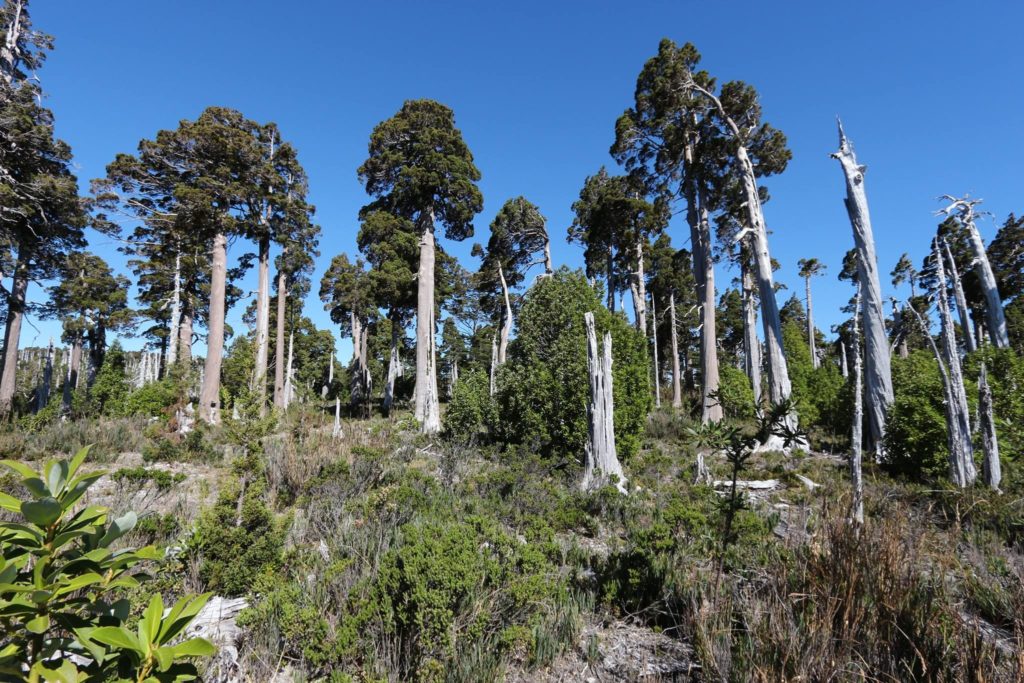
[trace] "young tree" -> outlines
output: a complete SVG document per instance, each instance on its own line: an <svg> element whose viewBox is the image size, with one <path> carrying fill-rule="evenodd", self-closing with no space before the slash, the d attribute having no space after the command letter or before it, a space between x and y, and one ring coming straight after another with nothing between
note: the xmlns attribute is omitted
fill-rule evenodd
<svg viewBox="0 0 1024 683"><path fill-rule="evenodd" d="M798 263L800 277L804 278L805 282L806 303L807 311L807 333L813 368L817 369L819 366L819 360L815 346L815 331L813 321L811 290L810 282L812 277L823 274L826 268L825 265L815 258L809 259L800 259Z"/></svg>
<svg viewBox="0 0 1024 683"><path fill-rule="evenodd" d="M894 287L899 287L904 281L909 283L911 290L911 297L917 297L916 284L918 273L914 267L907 253L903 253L894 268L890 274L892 283Z"/></svg>
<svg viewBox="0 0 1024 683"><path fill-rule="evenodd" d="M353 407L369 402L371 387L369 361L367 353L370 322L377 316L376 298L370 275L361 258L351 263L347 254L342 253L334 257L320 284L319 296L332 321L340 326L342 335L348 335L352 338L353 358L351 400Z"/></svg>
<svg viewBox="0 0 1024 683"><path fill-rule="evenodd" d="M840 162L846 181L847 196L845 202L853 230L858 255L857 262L858 279L861 284L865 353L866 405L868 413L869 436L867 448L880 456L883 452L886 417L893 400L890 353L880 286L877 260L864 183L866 167L858 164L852 145L847 138L840 122L839 127L839 150L831 155Z"/></svg>
<svg viewBox="0 0 1024 683"><path fill-rule="evenodd" d="M444 226L447 239L462 240L473 235L472 219L482 208L482 196L476 184L480 177L471 153L455 123L452 109L430 100L410 100L394 116L376 126L370 137L368 159L358 168L358 175L367 192L377 200L363 211L383 209L412 221L420 235L417 280L416 363L415 415L425 433L436 433L440 427L435 358L435 266L436 262L435 227L438 222Z"/></svg>

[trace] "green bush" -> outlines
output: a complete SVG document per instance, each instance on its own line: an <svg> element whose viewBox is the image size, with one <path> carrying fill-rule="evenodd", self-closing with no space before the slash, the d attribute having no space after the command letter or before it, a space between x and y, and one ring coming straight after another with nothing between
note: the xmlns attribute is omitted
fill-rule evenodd
<svg viewBox="0 0 1024 683"><path fill-rule="evenodd" d="M719 368L719 386L717 398L722 407L725 416L731 418L749 418L755 415L754 396L749 378L743 371L727 363Z"/></svg>
<svg viewBox="0 0 1024 683"><path fill-rule="evenodd" d="M127 416L161 417L166 415L169 408L179 401L181 390L179 381L168 378L159 381L149 383L125 396L120 406L121 414Z"/></svg>
<svg viewBox="0 0 1024 683"><path fill-rule="evenodd" d="M126 356L119 343L115 342L105 355L103 364L97 373L93 383L88 392L89 414L108 415L123 415L123 402L131 389L126 374Z"/></svg>
<svg viewBox="0 0 1024 683"><path fill-rule="evenodd" d="M896 472L914 477L924 476L943 477L948 469L948 456L947 435L943 402L944 392L942 381L934 355L929 351L917 350L910 353L908 358L893 358L892 369L895 400L889 414L886 427L886 445L889 466Z"/></svg>
<svg viewBox="0 0 1024 683"><path fill-rule="evenodd" d="M454 388L453 395L444 416L445 433L456 440L472 440L493 425L496 417L496 405L490 393L490 379L483 371L472 371L460 377Z"/></svg>
<svg viewBox="0 0 1024 683"><path fill-rule="evenodd" d="M611 331L613 346L613 377L615 434L619 457L627 459L639 450L646 417L653 401L650 385L647 341L620 315L614 315L602 306L598 296L581 271L571 271L564 267L551 276L539 279L525 295L518 322L518 337L510 344L508 361L499 371L497 399L499 407L498 438L508 443L525 444L550 457L580 459L587 439L587 404L589 400L586 334L583 313L594 312L599 342L606 331Z"/></svg>
<svg viewBox="0 0 1024 683"><path fill-rule="evenodd" d="M0 507L16 516L16 521L0 523L0 672L4 680L49 681L193 681L199 674L189 658L214 654L214 647L205 639L197 638L174 644L210 596L184 597L166 615L160 595L153 596L135 628L125 627L132 607L123 593L139 586L146 575L133 571L142 561L161 559L162 553L152 546L135 549L114 546L136 525L134 512L112 520L104 507L75 505L103 472L79 473L89 450L87 446L69 460L50 461L40 473L14 460L2 463L21 478L21 486L28 496L22 499L0 492Z"/></svg>
<svg viewBox="0 0 1024 683"><path fill-rule="evenodd" d="M1011 349L998 349L990 346L969 356L965 362L965 381L972 383L966 388L970 398L975 394L971 387L976 387L982 359L986 364L988 382L992 391L994 413L1001 457L1005 460L1019 459L1024 450L1024 358Z"/></svg>

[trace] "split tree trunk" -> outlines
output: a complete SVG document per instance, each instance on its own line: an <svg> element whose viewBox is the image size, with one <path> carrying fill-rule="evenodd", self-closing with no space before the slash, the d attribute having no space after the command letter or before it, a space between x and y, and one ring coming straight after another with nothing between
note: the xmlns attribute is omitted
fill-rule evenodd
<svg viewBox="0 0 1024 683"><path fill-rule="evenodd" d="M964 339L966 352L971 353L977 350L977 342L969 318L969 310L957 267L948 243L943 240L943 252L949 266L949 271L953 286L958 315Z"/></svg>
<svg viewBox="0 0 1024 683"><path fill-rule="evenodd" d="M612 363L612 342L610 332L606 332L603 339L603 354L599 356L593 313L588 312L584 314L587 333L590 400L588 407L588 440L585 451L585 469L582 487L585 491L607 484L613 476L618 478L614 485L624 494L626 479L617 457L615 441Z"/></svg>
<svg viewBox="0 0 1024 683"><path fill-rule="evenodd" d="M274 406L282 410L285 406L284 386L285 382L285 349L284 340L287 294L287 275L283 270L278 272L277 293L277 311L275 345Z"/></svg>
<svg viewBox="0 0 1024 683"><path fill-rule="evenodd" d="M211 255L212 259L207 346L203 380L200 396L201 417L209 424L218 424L220 420L220 377L224 343L226 303L225 297L226 291L227 236L220 232L214 237Z"/></svg>
<svg viewBox="0 0 1024 683"><path fill-rule="evenodd" d="M4 347L0 377L0 418L8 419L11 415L17 382L18 350L26 300L27 289L29 281L27 264L20 249L13 274L11 291L8 298L7 321L4 340Z"/></svg>
<svg viewBox="0 0 1024 683"><path fill-rule="evenodd" d="M807 326L808 342L812 363L812 367L816 370L819 366L819 359L816 350L813 317L812 298L811 293L810 276L805 278L805 286L807 306Z"/></svg>
<svg viewBox="0 0 1024 683"><path fill-rule="evenodd" d="M879 458L883 457L885 428L888 411L893 401L890 354L875 250L864 181L866 167L858 164L854 151L839 123L839 150L831 155L840 162L846 181L847 196L844 201L850 218L858 255L858 278L862 287L862 312L865 336L866 380L866 402L869 430L867 446Z"/></svg>
<svg viewBox="0 0 1024 683"><path fill-rule="evenodd" d="M745 256L741 263L742 275L744 318L744 358L745 370L752 387L755 407L760 411L761 403L761 352L760 344L756 331L757 315L754 297L754 280Z"/></svg>
<svg viewBox="0 0 1024 683"><path fill-rule="evenodd" d="M670 329L672 360L672 406L675 408L681 407L681 376L676 311L674 293L671 293L669 299L670 325Z"/></svg>
<svg viewBox="0 0 1024 683"><path fill-rule="evenodd" d="M502 366L506 361L506 356L513 316L508 287L501 265L498 263L498 272L502 289L505 309L503 315L503 322L500 334L500 340L498 349L497 364Z"/></svg>
<svg viewBox="0 0 1024 683"><path fill-rule="evenodd" d="M256 309L256 354L252 381L253 387L258 393L261 414L265 414L265 404L267 388L266 376L268 367L269 345L270 287L269 275L270 261L270 236L265 236L259 240L258 259L258 279Z"/></svg>
<svg viewBox="0 0 1024 683"><path fill-rule="evenodd" d="M439 401L437 389L434 341L435 255L434 215L432 207L421 216L421 234L419 248L418 287L416 331L416 380L414 414L416 419L421 423L421 432L431 434L440 432Z"/></svg>
<svg viewBox="0 0 1024 683"><path fill-rule="evenodd" d="M987 367L982 361L979 377L979 406L983 451L982 471L984 484L995 491L1000 491L1001 475L998 441L995 425L992 394L987 378Z"/></svg>
<svg viewBox="0 0 1024 683"><path fill-rule="evenodd" d="M852 333L855 352L853 368L854 376L854 412L852 424L851 449L850 459L853 494L852 509L852 517L856 524L862 525L864 521L863 500L862 449L863 403L863 381L862 363L860 351L860 334L859 321L862 286L858 281L853 317Z"/></svg>

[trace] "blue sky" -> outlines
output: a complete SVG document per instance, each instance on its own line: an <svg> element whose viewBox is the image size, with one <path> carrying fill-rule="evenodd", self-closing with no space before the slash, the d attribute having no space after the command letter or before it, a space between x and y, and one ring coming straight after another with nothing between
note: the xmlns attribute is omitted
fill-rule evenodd
<svg viewBox="0 0 1024 683"><path fill-rule="evenodd" d="M783 265L776 278L798 292L797 259L815 256L826 262L830 272L814 282L816 323L827 332L850 295L849 286L834 279L852 239L839 164L827 156L836 146L835 115L841 115L862 163L868 164L867 187L882 273L887 273L905 250L919 263L936 224L937 195L972 193L997 217L979 226L987 241L1009 212L1024 213L1024 102L1020 40L1024 3L906 2L553 2L356 2L240 0L103 0L35 0L34 24L56 37L56 49L40 73L60 136L72 145L83 189L119 151L134 151L139 140L213 105L234 107L253 119L276 122L298 151L311 180L311 196L323 231L316 283L333 254L354 251L358 208L368 200L356 177L373 125L395 113L405 99L430 97L450 105L483 174L484 211L476 221L477 237L449 248L469 266L472 241L486 241L488 224L505 199L522 194L538 204L549 220L555 263L581 264L582 251L564 241L573 203L586 176L608 164L616 117L631 104L636 75L663 37L696 43L706 68L721 80L742 79L760 91L766 120L786 133L794 156L787 172L767 182L773 199L766 207L773 256ZM23 329L22 345L44 344L60 325L35 319ZM115 244L98 236L90 247L121 268ZM322 328L331 326L314 292L305 310ZM669 228L674 242L683 246L687 230L678 221ZM228 318L239 329L242 304ZM239 242L228 256L234 259L248 248ZM351 348L345 340L338 347L345 358ZM733 276L722 273L720 290Z"/></svg>

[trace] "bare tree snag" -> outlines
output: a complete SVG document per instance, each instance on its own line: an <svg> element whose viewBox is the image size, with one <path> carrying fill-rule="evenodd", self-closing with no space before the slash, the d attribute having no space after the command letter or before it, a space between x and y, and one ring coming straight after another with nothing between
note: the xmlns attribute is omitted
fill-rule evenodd
<svg viewBox="0 0 1024 683"><path fill-rule="evenodd" d="M676 310L674 293L671 293L669 298L670 316L670 328L672 359L672 405L675 409L681 406L681 375Z"/></svg>
<svg viewBox="0 0 1024 683"><path fill-rule="evenodd" d="M435 361L434 326L435 252L434 213L431 209L423 212L421 219L421 233L419 247L419 254L416 332L416 377L414 415L421 424L421 432L431 434L440 432L439 401L437 389Z"/></svg>
<svg viewBox="0 0 1024 683"><path fill-rule="evenodd" d="M838 122L839 150L830 156L840 162L845 177L847 194L844 200L851 223L858 256L858 277L862 293L861 311L864 328L866 399L869 432L866 447L880 458L884 456L884 438L887 415L894 398L891 373L891 360L874 242L864 181L865 166L858 164L852 144L846 137L840 121Z"/></svg>
<svg viewBox="0 0 1024 683"><path fill-rule="evenodd" d="M258 279L256 309L256 352L252 382L252 387L259 397L261 414L265 413L266 381L269 353L270 284L269 271L270 236L266 235L259 240L258 255Z"/></svg>
<svg viewBox="0 0 1024 683"><path fill-rule="evenodd" d="M994 274L989 261L984 243L976 226L976 214L974 208L982 200L972 200L967 197L959 198L945 195L939 199L949 200L951 204L939 212L950 216L955 214L967 233L974 257L974 270L979 281L986 300L986 317L989 335L993 344L998 348L1009 348L1009 335L1002 304Z"/></svg>
<svg viewBox="0 0 1024 683"><path fill-rule="evenodd" d="M168 370L174 366L178 359L178 350L180 333L181 317L181 254L179 247L175 253L174 287L172 297L171 315L166 358L166 366Z"/></svg>
<svg viewBox="0 0 1024 683"><path fill-rule="evenodd" d="M212 266L211 273L207 349L203 381L200 396L200 417L209 424L218 424L220 420L220 378L224 344L226 300L227 235L219 232L214 238L211 252Z"/></svg>
<svg viewBox="0 0 1024 683"><path fill-rule="evenodd" d="M949 271L952 282L958 314L965 344L965 348L968 353L976 351L978 347L976 339L970 322L966 299L957 267L948 243L943 239L942 243L944 256L949 267Z"/></svg>
<svg viewBox="0 0 1024 683"><path fill-rule="evenodd" d="M742 289L744 316L744 368L752 387L755 407L761 408L761 353L760 343L756 331L757 317L753 276L745 259L741 261L742 276Z"/></svg>
<svg viewBox="0 0 1024 683"><path fill-rule="evenodd" d="M275 346L274 406L282 410L285 406L285 344L284 340L287 294L288 285L286 272L282 269L278 272L277 295L277 312ZM282 255L282 262L284 262L288 247L284 247L284 251Z"/></svg>
<svg viewBox="0 0 1024 683"><path fill-rule="evenodd" d="M657 316L654 298L652 294L651 299L652 336L653 342L653 360L654 388L655 406L661 408L661 402L660 383L661 379L659 363L659 359L657 337Z"/></svg>
<svg viewBox="0 0 1024 683"><path fill-rule="evenodd" d="M399 337L399 324L394 318L391 323L391 329L392 335L390 348L388 370L384 394L383 409L386 415L390 415L394 401L394 389L396 380L400 373L401 369L401 364L398 347Z"/></svg>
<svg viewBox="0 0 1024 683"><path fill-rule="evenodd" d="M506 356L513 316L510 300L509 290L501 264L498 262L498 272L503 294L504 309L502 326L500 334L500 342L498 347L497 364L502 366L506 361Z"/></svg>
<svg viewBox="0 0 1024 683"><path fill-rule="evenodd" d="M983 454L982 468L983 480L986 486L995 491L1000 491L1001 475L998 440L995 427L992 394L987 378L987 371L986 364L982 361L979 377L979 408L982 438Z"/></svg>
<svg viewBox="0 0 1024 683"><path fill-rule="evenodd" d="M605 333L603 341L603 354L599 355L593 312L588 312L584 314L587 332L588 350L588 366L590 390L590 401L588 405L588 440L585 453L585 470L582 485L583 490L589 490L608 484L614 475L617 479L614 483L620 492L626 493L626 479L617 457L615 441L612 363L612 343L610 331Z"/></svg>
<svg viewBox="0 0 1024 683"><path fill-rule="evenodd" d="M853 315L852 328L853 345L855 352L853 367L854 377L854 412L852 424L851 449L850 458L852 489L853 487L852 516L856 524L862 525L864 521L863 498L862 449L863 403L863 375L860 348L860 331L859 322L862 284L858 281Z"/></svg>

